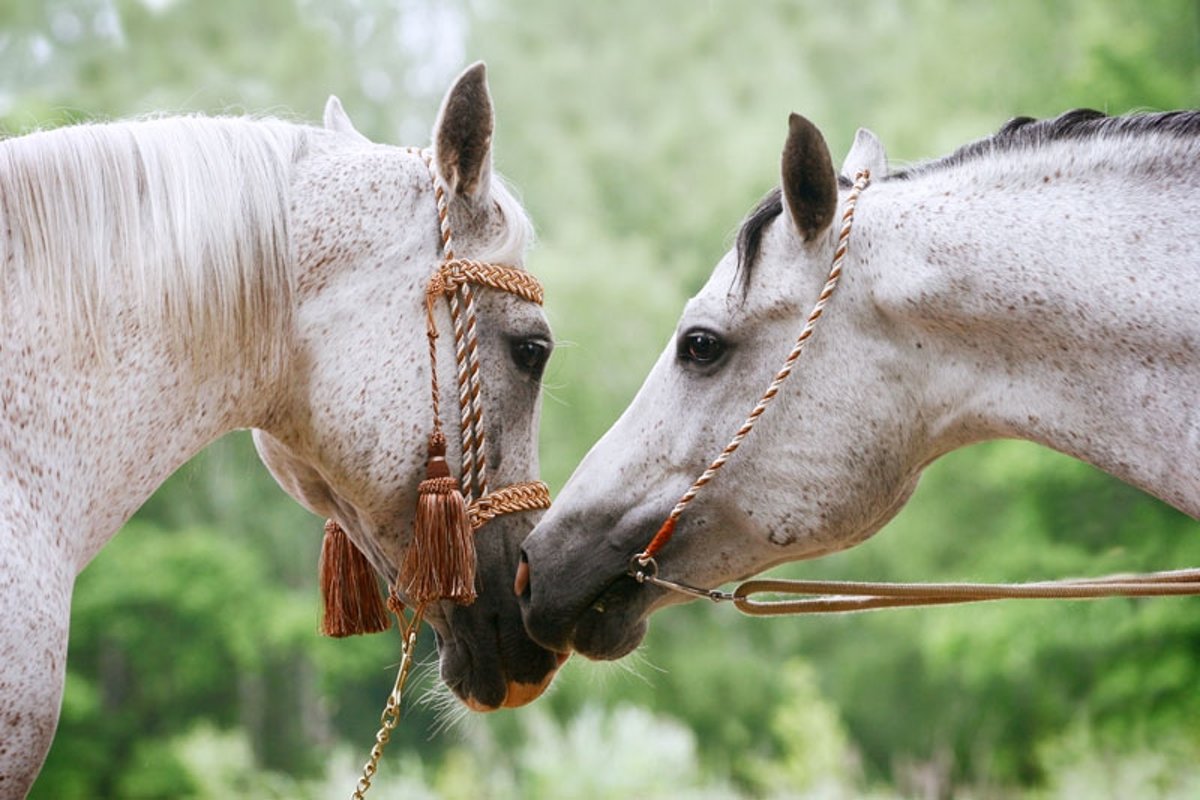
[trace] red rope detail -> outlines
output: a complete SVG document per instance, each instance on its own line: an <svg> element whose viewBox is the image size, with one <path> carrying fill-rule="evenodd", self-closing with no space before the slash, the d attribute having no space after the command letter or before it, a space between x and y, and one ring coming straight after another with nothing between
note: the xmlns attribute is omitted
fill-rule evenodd
<svg viewBox="0 0 1200 800"><path fill-rule="evenodd" d="M674 516L669 516L660 528L644 551L638 556L638 560L645 561L654 557L665 544L669 541L673 534L675 529L678 517Z"/></svg>

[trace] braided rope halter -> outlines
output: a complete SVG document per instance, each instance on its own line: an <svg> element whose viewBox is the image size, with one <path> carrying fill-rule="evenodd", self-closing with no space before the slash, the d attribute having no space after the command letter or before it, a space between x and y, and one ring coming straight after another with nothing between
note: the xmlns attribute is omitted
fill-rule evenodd
<svg viewBox="0 0 1200 800"><path fill-rule="evenodd" d="M551 500L548 486L540 480L515 483L492 491L489 487L478 349L477 318L474 287L479 286L503 291L542 306L544 289L533 275L515 267L455 257L446 191L434 168L429 149L408 148L408 152L421 156L433 182L442 248L442 260L427 283L425 297L426 325L431 371L431 398L434 426L429 440L444 448L446 442L441 411L441 391L438 374L436 306L443 297L449 304L454 340L461 438L461 481L450 477L427 479L425 483L439 484L438 489L461 488L471 531L475 532L495 518L504 514L550 508ZM412 616L406 618L394 585L389 595L387 606L401 620L402 652L396 679L385 705L370 756L351 796L352 800L362 800L369 789L390 736L399 723L404 688L413 664L417 637L427 601L417 601ZM463 595L450 598L467 602L474 600L474 586L465 586Z"/></svg>
<svg viewBox="0 0 1200 800"><path fill-rule="evenodd" d="M870 183L869 169L858 172L845 201L837 243L828 277L789 354L768 387L730 442L684 493L645 549L631 559L627 573L639 583L648 583L678 593L720 602L728 601L745 614L758 616L859 611L906 606L924 606L1006 599L1091 599L1116 596L1137 597L1200 595L1200 568L1080 579L1014 584L947 583L902 583L757 579L744 581L731 592L702 588L659 577L656 556L672 537L679 519L698 494L710 483L748 437L793 370L838 284L849 248L850 235L858 198ZM751 596L764 593L808 596L794 600L753 600Z"/></svg>
<svg viewBox="0 0 1200 800"><path fill-rule="evenodd" d="M430 150L419 150L419 154L434 178L434 189L444 258L429 280L426 289L426 317L431 369L431 400L433 411L434 436L444 438L438 375L436 305L439 298L448 298L453 330L460 415L462 473L460 482L472 528L476 530L498 516L509 513L550 508L550 497L547 485L539 480L514 483L493 492L489 490L478 348L477 313L473 285L503 291L538 305L544 303L544 289L533 275L518 268L455 257L446 191L435 175Z"/></svg>

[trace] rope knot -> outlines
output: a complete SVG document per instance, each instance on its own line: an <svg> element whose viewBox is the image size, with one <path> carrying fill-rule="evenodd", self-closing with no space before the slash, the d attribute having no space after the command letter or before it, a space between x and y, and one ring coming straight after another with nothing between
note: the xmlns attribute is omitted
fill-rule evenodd
<svg viewBox="0 0 1200 800"><path fill-rule="evenodd" d="M432 477L422 481L419 488L421 493L427 495L448 495L454 492L460 491L458 480L452 476L445 476L443 477Z"/></svg>

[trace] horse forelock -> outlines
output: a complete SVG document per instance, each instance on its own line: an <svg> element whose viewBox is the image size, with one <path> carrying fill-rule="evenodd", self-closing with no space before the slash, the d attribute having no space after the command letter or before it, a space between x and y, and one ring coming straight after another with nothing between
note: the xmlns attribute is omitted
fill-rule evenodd
<svg viewBox="0 0 1200 800"><path fill-rule="evenodd" d="M62 319L65 330L75 331L77 344L106 353L104 327L109 316L132 314L137 324L161 326L171 346L181 346L202 361L218 362L236 354L277 355L263 352L263 343L277 343L291 313L292 281L288 250L287 213L291 168L306 146L305 128L278 120L187 116L108 123L90 123L0 141L0 213L4 230L3 279L24 303L8 298L10 310L32 306Z"/></svg>
<svg viewBox="0 0 1200 800"><path fill-rule="evenodd" d="M780 187L775 187L763 198L747 216L739 229L736 240L737 264L737 275L741 277L743 290L748 288L751 272L757 260L766 226L773 220L782 214L783 209L782 194Z"/></svg>
<svg viewBox="0 0 1200 800"><path fill-rule="evenodd" d="M737 255L736 275L740 278L743 291L748 290L752 271L757 261L766 227L784 211L781 187L775 187L765 195L743 221L738 231L735 247ZM848 189L853 185L847 176L838 175L839 189Z"/></svg>

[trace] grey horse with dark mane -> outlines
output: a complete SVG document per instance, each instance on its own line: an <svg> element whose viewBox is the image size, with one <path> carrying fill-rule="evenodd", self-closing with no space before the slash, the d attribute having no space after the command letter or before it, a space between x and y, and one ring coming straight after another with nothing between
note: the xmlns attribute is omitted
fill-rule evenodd
<svg viewBox="0 0 1200 800"><path fill-rule="evenodd" d="M519 587L528 631L542 646L601 659L619 659L641 642L649 615L686 595L636 581L631 564L670 517L670 537L654 558L659 577L705 588L748 577L779 563L817 557L859 544L884 526L906 502L926 465L951 450L992 438L1023 438L1082 459L1195 517L1200 515L1200 197L1200 114L1193 111L1112 117L1079 110L1048 121L1019 120L947 157L889 175L883 147L873 134L861 129L838 175L820 131L793 114L783 152L781 183L748 217L732 250L684 310L673 339L627 410L584 459L547 515L526 540ZM834 224L854 196L857 202L840 281L791 376L745 440L679 514L674 511L771 382L830 272L841 230Z"/></svg>

